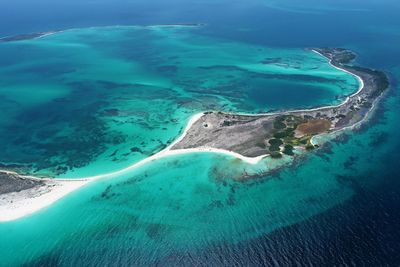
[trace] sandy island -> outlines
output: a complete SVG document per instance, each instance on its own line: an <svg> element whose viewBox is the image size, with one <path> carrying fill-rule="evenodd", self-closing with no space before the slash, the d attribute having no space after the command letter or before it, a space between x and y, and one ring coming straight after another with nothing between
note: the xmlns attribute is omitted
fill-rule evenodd
<svg viewBox="0 0 400 267"><path fill-rule="evenodd" d="M355 54L348 50L332 48L320 49L315 48L313 51L327 58L332 66L355 76L360 82L359 90L346 98L344 102L336 106L328 106L312 109L289 111L261 114L232 114L220 112L205 112L196 114L191 118L181 136L165 149L124 169L111 173L78 179L41 179L29 176L24 176L8 171L0 171L0 222L10 221L26 216L44 208L72 192L92 181L125 173L152 161L165 157L190 153L218 153L232 156L250 164L255 164L265 157L279 158L284 154L294 156L293 149L304 149L309 150L315 148L313 137L323 134L340 131L361 123L368 115L389 85L387 76L382 72L347 64L355 58Z"/></svg>

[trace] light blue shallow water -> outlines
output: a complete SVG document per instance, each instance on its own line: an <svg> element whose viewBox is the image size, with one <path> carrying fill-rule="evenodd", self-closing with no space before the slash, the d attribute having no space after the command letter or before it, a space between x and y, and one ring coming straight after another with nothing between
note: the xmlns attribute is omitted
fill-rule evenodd
<svg viewBox="0 0 400 267"><path fill-rule="evenodd" d="M202 47L207 47L206 52L215 50L213 57L223 58L229 64L258 61L250 55L259 54L249 47L262 47L266 54L276 54L292 66L283 71L289 74L300 70L293 67L300 61L301 70L308 71L302 62L315 62L315 66L327 66L325 61L313 54L304 52L302 48L309 46L342 46L354 49L359 54L358 63L375 68L383 69L390 74L392 87L374 117L360 131L350 132L297 162L272 175L246 183L234 182L245 171L257 171L230 158L209 154L170 158L147 165L123 177L93 183L33 216L0 225L0 265L8 266L25 264L29 266L194 265L334 266L353 264L371 266L399 266L398 254L400 250L398 161L399 156L398 120L399 101L397 80L400 76L398 46L400 42L397 1L306 1L300 5L295 0L274 1L228 2L188 1L129 3L125 1L94 3L70 1L62 6L45 0L37 1L34 5L50 7L50 11L38 13L20 10L19 0L8 4L7 9L25 13L24 20L16 21L17 16L0 16L0 30L3 34L77 26L195 21L207 22L208 26L194 31L185 29L178 37L191 36L182 43L197 43L199 55L187 55L181 66L188 67L189 58L207 59L208 53L202 53ZM84 140L78 144L84 149L96 142L117 145L103 136L121 136L107 126L112 119L133 118L143 124L134 131L147 129L144 125L175 119L166 130L151 129L165 142L176 135L194 110L215 109L256 111L286 107L297 107L288 93L268 101L271 96L260 89L261 78L251 79L253 88L241 88L219 98L210 92L204 96L208 78L227 82L228 77L218 76L222 71L245 80L246 74L237 70L217 69L197 72L204 88L196 97L203 96L202 101L193 101L193 92L189 92L179 108L188 112L176 113L177 108L168 109L164 118L148 119L145 114L133 115L109 110L107 119L93 121L85 127L89 114L99 115L105 109L120 108L124 111L134 109L133 105L110 100L112 84L99 85L93 80L97 73L111 81L127 80L137 68L126 63L124 56L131 55L130 62L139 55L148 60L142 50L134 51L131 44L124 48L106 43L89 30L87 37L77 37L64 47L66 40L74 36L72 32L17 46L4 44L0 46L17 52L1 54L2 69L19 74L18 84L38 82L42 97L20 97L20 106L39 105L64 98L59 104L43 106L27 116L26 127L13 129L22 137L33 128L40 129L40 124L49 125L43 113L61 115L76 109L73 115L61 118L75 123L57 125L53 131L70 128L68 136L90 136L97 141ZM38 156L19 153L18 157L34 162L52 155L54 163L44 162L44 168L59 161L57 151L70 151L64 162L74 158L78 159L77 167L84 173L83 158L108 148L102 147L80 154L69 149L47 146L51 153ZM166 110L163 99L180 99L185 90L163 90L165 79L155 78L168 75L143 76L158 82L156 88L145 86L146 95L161 99L151 111ZM293 83L303 91L302 95L296 96L305 106L317 104L308 101L308 81L286 79L268 82L293 92ZM121 157L135 146L135 140L122 140L119 159L140 160L140 152ZM34 65L41 63L44 68L29 72L26 65L8 70L13 63L34 60ZM317 94L321 104L334 101L340 91L322 87L333 94ZM74 75L91 77L88 84L62 86L70 79L75 80ZM158 55L145 73L155 73L162 56L158 48L152 51ZM2 101L8 115L19 111L12 102ZM103 156L103 169L130 162L106 164L114 150ZM41 133L38 138L26 140L31 144L53 135ZM40 58L46 43L45 51L54 48L49 59ZM125 97L134 91L119 87L118 95ZM152 151L157 150L157 142L148 141L145 146ZM13 155L18 155L18 143L11 145L6 139ZM184 48L173 42L171 49L183 53ZM41 79L41 75L33 76L33 72L41 72L54 79ZM134 100L152 101L135 92ZM88 103L95 96L108 103ZM79 63L79 71L71 72L71 64ZM101 62L98 66L87 66L95 58ZM64 130L56 137L66 143ZM2 72L2 82L13 78ZM83 42L94 49L75 46ZM24 96L30 92L12 89ZM90 128L102 133L98 136L90 132ZM121 76L111 69L123 69ZM70 108L71 99L80 100ZM313 73L313 77L324 77L322 73ZM82 52L77 59L72 56L78 51ZM38 119L38 124L33 123L31 115ZM111 29L103 37L114 35ZM164 40L158 31L156 40ZM1 123L12 119L3 116ZM184 74L191 78L190 68ZM148 39L143 36L134 37L143 40ZM60 55L56 63L50 61ZM55 49L56 43L63 49ZM255 97L264 93L264 98ZM243 91L247 96L243 102Z"/></svg>
<svg viewBox="0 0 400 267"><path fill-rule="evenodd" d="M0 162L17 164L17 171L55 177L85 177L114 171L130 165L161 150L176 138L186 124L189 117L198 112L211 110L256 113L277 109L303 108L338 103L358 89L358 81L351 75L331 67L324 58L310 51L299 49L277 49L214 38L208 38L196 33L198 27L113 27L70 30L38 39L0 44L0 56L4 59L1 64L0 79L0 93L2 109L0 139L4 148L0 153Z"/></svg>

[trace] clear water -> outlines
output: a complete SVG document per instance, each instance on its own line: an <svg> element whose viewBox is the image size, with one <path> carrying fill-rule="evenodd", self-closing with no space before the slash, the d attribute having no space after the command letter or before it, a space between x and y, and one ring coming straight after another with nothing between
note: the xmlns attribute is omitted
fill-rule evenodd
<svg viewBox="0 0 400 267"><path fill-rule="evenodd" d="M278 109L289 109L309 107L338 103L346 96L357 90L358 82L354 76L331 67L325 59L315 53L299 49L278 49L201 36L196 33L196 27L109 27L105 28L87 28L62 32L39 39L1 44L0 55L4 60L1 65L0 77L1 82L0 91L3 112L0 134L4 149L0 153L0 161L26 166L24 172L60 177L86 177L118 170L161 150L178 136L190 116L198 112L211 110L255 113Z"/></svg>
<svg viewBox="0 0 400 267"><path fill-rule="evenodd" d="M206 51L216 51L195 58L207 60L222 58L230 65L243 66L243 61L257 63L259 54L252 49L262 47L267 55L278 55L296 66L295 62L301 62L301 69L290 68L282 70L286 75L308 70L315 77L323 77L331 71L324 60L302 49L309 46L342 46L352 48L360 55L357 63L386 70L390 74L392 86L384 101L369 122L358 131L350 132L297 162L270 176L243 183L234 180L245 171L254 172L267 166L250 167L233 159L212 154L190 155L165 159L142 167L123 176L97 182L77 191L45 210L26 218L0 225L0 265L60 266L159 265L224 265L311 266L342 265L399 266L400 236L398 228L400 190L398 177L399 141L398 135L399 101L397 80L400 76L398 3L394 1L303 1L301 7L297 1L216 1L181 1L145 3L121 1L119 6L107 1L97 3L81 2L61 5L42 0L37 5L49 5L52 9L41 14L26 11L25 22L8 15L0 19L13 25L1 23L3 35L27 31L100 25L131 24L151 24L201 21L209 25L201 29L178 29L178 37L190 36L181 45L197 44L201 47L212 44ZM74 91L58 79L80 80L84 75L91 84L98 73L111 81L135 78L128 70L150 59L130 60L127 67L123 55L135 52L123 48L100 42L96 44L94 28L86 42L73 31L19 44L19 53L2 52L15 50L14 44L2 44L1 77L17 85L27 81L38 84L41 76L35 77L12 63L37 65L38 61L45 60L41 55L54 49L51 60L58 54L65 67L61 74L58 68L44 68L46 72L54 71L54 80L44 79L39 87L47 98L20 97L20 106L41 107L57 99L69 97L75 100L77 108L61 102L59 106L86 111L74 114L93 114L113 105L121 106L100 86ZM324 87L310 103L307 97L294 100L289 97L269 100L268 91L240 87L241 92L248 98L207 95L208 101L195 102L194 93L178 87L174 90L164 90L172 100L184 97L191 98L191 104L174 110L183 112L170 116L179 120L165 132L165 141L176 136L192 112L209 108L255 112L272 109L293 108L336 102L344 93L338 86ZM141 76L136 79L156 81L158 86L167 82L150 67L144 72L155 76ZM267 81L293 93L295 80L288 79ZM103 93L104 106L85 107L95 94L90 88ZM98 66L86 66L94 56L101 63L122 68L120 73ZM213 74L212 81L227 81L217 75L225 70L196 72L196 79ZM8 145L17 162L23 161L30 149L24 149L17 160L18 144ZM7 113L11 115L0 122L14 121L20 110L8 103ZM164 46L167 39L178 43L179 38L161 38L166 29L151 31ZM68 173L77 174L101 159L100 155L84 166L79 166ZM88 135L87 131L77 133L79 119L75 116L64 121L75 121L70 133ZM315 74L307 62L313 62L328 71ZM79 62L81 72L69 72L67 62L73 66ZM181 61L189 78L191 71L187 67L191 60ZM159 60L169 49L165 50L154 49ZM20 80L4 74L7 70L20 75ZM306 81L296 83L301 90L308 88ZM262 81L255 79L250 84L258 89ZM141 157L131 153L127 158L133 162ZM70 48L56 49L55 44L60 45L70 43ZM114 136L112 127L105 130L107 136ZM119 164L114 162L109 166L102 164L104 168L112 169ZM16 10L17 4L7 4L8 10ZM111 29L102 34L109 36L117 32ZM74 47L78 43L97 48ZM54 113L67 114L55 106ZM82 49L79 55L69 49ZM36 162L32 155L26 162ZM101 118L106 126L109 122L107 118ZM57 129L67 129L66 125L59 125ZM181 53L183 48L178 46L175 51ZM247 64L252 71L261 72ZM153 96L161 93L158 87ZM14 89L14 93L28 93ZM42 123L48 124L43 114ZM281 68L269 69L275 73Z"/></svg>

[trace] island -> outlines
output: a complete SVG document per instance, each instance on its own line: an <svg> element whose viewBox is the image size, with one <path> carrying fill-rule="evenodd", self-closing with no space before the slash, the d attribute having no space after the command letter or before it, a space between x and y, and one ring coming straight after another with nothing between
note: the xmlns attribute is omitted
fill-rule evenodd
<svg viewBox="0 0 400 267"><path fill-rule="evenodd" d="M6 170L0 171L0 221L8 221L23 217L50 205L62 197L94 180L115 176L123 173L160 158L174 155L197 152L211 152L227 154L242 160L250 164L254 164L266 157L278 160L284 155L292 157L296 156L295 150L311 150L319 146L312 141L316 136L340 131L354 127L363 122L373 110L385 91L389 86L389 80L384 72L350 64L357 57L354 53L346 49L336 48L314 48L313 51L327 58L332 66L355 76L360 80L359 90L345 99L343 103L336 106L328 106L312 109L298 110L261 114L234 114L217 111L209 111L196 114L192 117L182 135L165 149L122 170L102 175L77 179L62 179L40 178L25 176Z"/></svg>
<svg viewBox="0 0 400 267"><path fill-rule="evenodd" d="M173 146L171 150L178 150L203 147L232 151L246 157L270 156L274 158L278 158L285 154L292 156L294 148L312 149L316 147L313 143L313 136L338 131L357 125L365 119L389 84L388 78L383 72L348 64L355 59L356 55L349 50L337 48L314 48L313 51L327 58L333 66L356 76L360 82L359 90L346 98L344 102L337 106L329 106L306 110L285 111L267 114L249 115L232 114L216 111L204 113L187 131L185 136Z"/></svg>
<svg viewBox="0 0 400 267"><path fill-rule="evenodd" d="M36 39L51 35L57 33L63 32L68 30L53 30L55 31L38 32L30 33L26 33L9 36L4 37L0 37L0 43L3 42L12 42L29 40ZM176 23L174 24L167 24L145 25L142 27L155 27L159 26L164 27L201 27L207 25L203 23ZM73 30L74 29L69 29L69 30Z"/></svg>
<svg viewBox="0 0 400 267"><path fill-rule="evenodd" d="M4 37L0 38L0 42L11 42L28 40L40 38L59 32L60 31L50 31L48 32L42 32L26 34L22 34L11 36Z"/></svg>

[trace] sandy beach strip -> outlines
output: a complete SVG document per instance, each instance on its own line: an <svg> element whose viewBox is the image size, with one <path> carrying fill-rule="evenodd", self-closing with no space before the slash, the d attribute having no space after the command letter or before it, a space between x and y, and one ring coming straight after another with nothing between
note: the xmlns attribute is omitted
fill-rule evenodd
<svg viewBox="0 0 400 267"><path fill-rule="evenodd" d="M60 199L90 182L91 181L84 181L80 180L74 181L58 181L54 180L43 186L25 190L18 192L14 192L0 195L0 222L12 221L29 215L49 206Z"/></svg>
<svg viewBox="0 0 400 267"><path fill-rule="evenodd" d="M194 123L196 123L205 113L197 113L191 117L185 129L181 135L172 143L168 147L161 151L134 164L128 167L121 170L105 174L88 177L79 178L77 179L84 180L93 180L111 177L114 176L121 175L144 165L150 162L155 161L159 159L171 156L181 155L195 153L214 153L221 154L233 157L240 159L249 164L255 164L259 162L265 156L253 157L247 157L235 152L227 150L207 147L201 147L186 149L171 149L174 145L181 141L187 134L187 133Z"/></svg>
<svg viewBox="0 0 400 267"><path fill-rule="evenodd" d="M234 152L221 149L202 147L189 149L175 150L170 150L176 143L183 139L193 124L205 114L199 113L192 116L187 125L184 131L178 139L165 149L126 168L115 172L89 177L69 179L42 179L30 176L22 176L25 178L45 181L47 185L37 188L37 187L19 192L14 192L6 194L0 195L0 222L5 222L15 220L29 215L49 206L70 193L93 181L110 177L121 175L140 167L150 162L163 158L171 156L195 153L216 153L231 156L242 160L250 164L255 164L260 161L263 156L254 158L246 157ZM15 172L5 171L5 173L16 174Z"/></svg>

